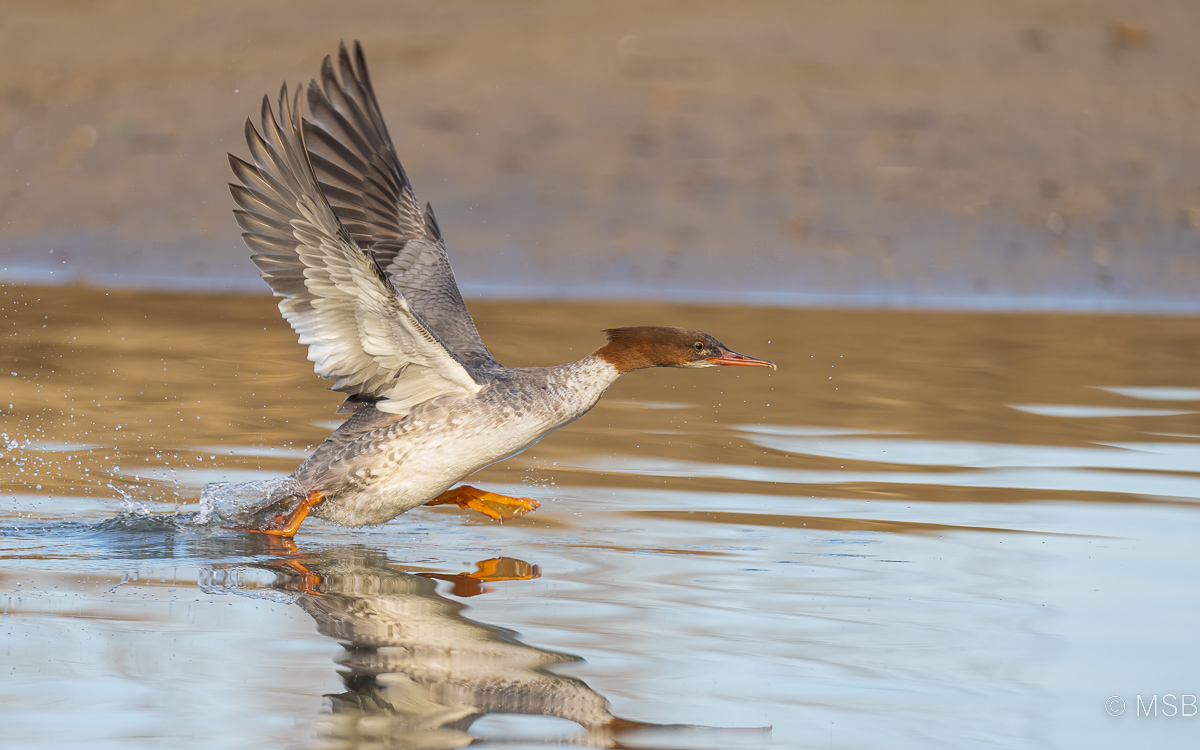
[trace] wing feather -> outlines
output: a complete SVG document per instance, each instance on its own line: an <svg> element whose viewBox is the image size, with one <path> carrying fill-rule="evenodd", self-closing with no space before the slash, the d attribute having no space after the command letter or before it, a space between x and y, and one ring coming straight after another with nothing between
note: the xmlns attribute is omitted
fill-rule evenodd
<svg viewBox="0 0 1200 750"><path fill-rule="evenodd" d="M322 194L305 147L298 97L290 104L286 86L280 91L278 119L265 96L259 130L248 119L245 132L252 162L230 155L231 168L240 183L229 186L237 208L234 212L254 261L279 300L279 308L308 350L317 374L334 380L333 388L358 398L381 399L376 405L380 410L403 413L417 403L448 394L466 395L478 392L482 386L392 284L374 259L357 246Z"/></svg>
<svg viewBox="0 0 1200 750"><path fill-rule="evenodd" d="M310 82L307 92L309 114L304 123L305 145L322 190L334 212L358 245L370 253L423 321L442 338L451 352L464 364L482 369L498 365L482 341L462 298L447 256L444 242L428 205L422 211L390 138L370 80L361 46L355 43L353 60L345 45L340 45L336 66L332 57L325 57L319 81Z"/></svg>

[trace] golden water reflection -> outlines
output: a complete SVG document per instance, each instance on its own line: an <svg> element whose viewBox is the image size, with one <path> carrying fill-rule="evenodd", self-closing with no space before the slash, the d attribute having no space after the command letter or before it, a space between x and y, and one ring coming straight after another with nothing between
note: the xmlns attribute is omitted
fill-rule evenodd
<svg viewBox="0 0 1200 750"><path fill-rule="evenodd" d="M706 492L742 491L895 500L1004 502L1052 498L1120 501L1130 494L1117 482L977 481L953 476L965 466L962 455L999 445L1008 452L975 467L985 472L1041 466L1052 451L1079 481L1093 479L1110 463L1127 477L1146 470L1187 477L1194 465L1132 464L1123 459L1145 450L1188 450L1200 433L1200 401L1190 394L1200 322L1187 318L706 308L630 303L580 304L475 302L472 307L484 336L501 361L513 366L554 363L580 357L600 343L597 328L640 322L705 328L733 346L777 360L776 373L651 371L621 379L593 412L525 453L482 472L487 481L521 483L533 473L587 486L641 487L647 474L658 476L663 489ZM0 287L3 308L0 358L8 393L0 392L0 430L24 447L24 462L0 465L0 491L114 496L117 488L149 501L189 501L206 481L286 474L336 423L337 395L327 392L267 296L172 295L66 288ZM1170 499L1177 489L1145 494Z"/></svg>

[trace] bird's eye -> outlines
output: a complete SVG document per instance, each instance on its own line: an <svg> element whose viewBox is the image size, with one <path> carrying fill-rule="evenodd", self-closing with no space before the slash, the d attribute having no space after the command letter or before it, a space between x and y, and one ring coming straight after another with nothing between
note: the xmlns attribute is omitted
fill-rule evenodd
<svg viewBox="0 0 1200 750"><path fill-rule="evenodd" d="M704 346L703 342L698 341L694 344L694 348L698 351L702 351L704 348Z"/></svg>

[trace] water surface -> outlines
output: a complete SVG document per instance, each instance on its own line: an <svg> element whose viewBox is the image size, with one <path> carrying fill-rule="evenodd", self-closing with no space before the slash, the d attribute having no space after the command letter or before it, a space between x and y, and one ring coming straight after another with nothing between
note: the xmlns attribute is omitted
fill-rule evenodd
<svg viewBox="0 0 1200 750"><path fill-rule="evenodd" d="M1166 716L1162 697L1200 694L1195 540L1200 532L1200 384L1194 368L1200 321L1182 318L771 310L618 304L474 304L482 333L500 360L510 365L550 364L582 356L600 343L599 327L652 323L703 328L738 350L777 361L780 369L636 372L617 383L594 411L521 455L476 474L473 484L540 500L538 512L502 525L451 508L417 509L381 527L354 531L311 520L290 545L190 523L203 484L286 475L336 423L337 395L325 390L268 298L104 292L84 287L5 287L2 294L0 465L1 746L149 748L544 747L566 743L602 747L1184 747L1193 744L1200 716ZM1136 696L1159 695L1159 716L1136 716ZM1112 695L1127 702L1121 717L1105 714Z"/></svg>

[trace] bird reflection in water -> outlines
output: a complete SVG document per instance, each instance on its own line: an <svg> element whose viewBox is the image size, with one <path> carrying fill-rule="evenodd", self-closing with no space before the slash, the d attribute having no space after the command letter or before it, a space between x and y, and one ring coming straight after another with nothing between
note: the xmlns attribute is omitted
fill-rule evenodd
<svg viewBox="0 0 1200 750"><path fill-rule="evenodd" d="M480 562L475 572L454 575L406 573L391 566L382 552L354 547L309 554L285 554L266 562L210 569L205 588L251 595L287 596L314 618L320 633L335 639L346 649L338 661L346 692L330 696L332 711L316 721L320 748L421 748L425 750L463 747L480 740L467 732L478 719L491 714L516 714L565 718L585 728L585 735L547 738L550 743L621 749L621 736L648 730L694 733L702 727L641 723L612 715L604 698L579 679L553 674L547 667L582 660L578 657L539 648L520 642L511 631L475 622L462 616L463 605L439 595L435 579L449 580L459 595L485 594L488 581L538 578L538 567L509 557ZM247 568L267 570L274 574L265 591Z"/></svg>

